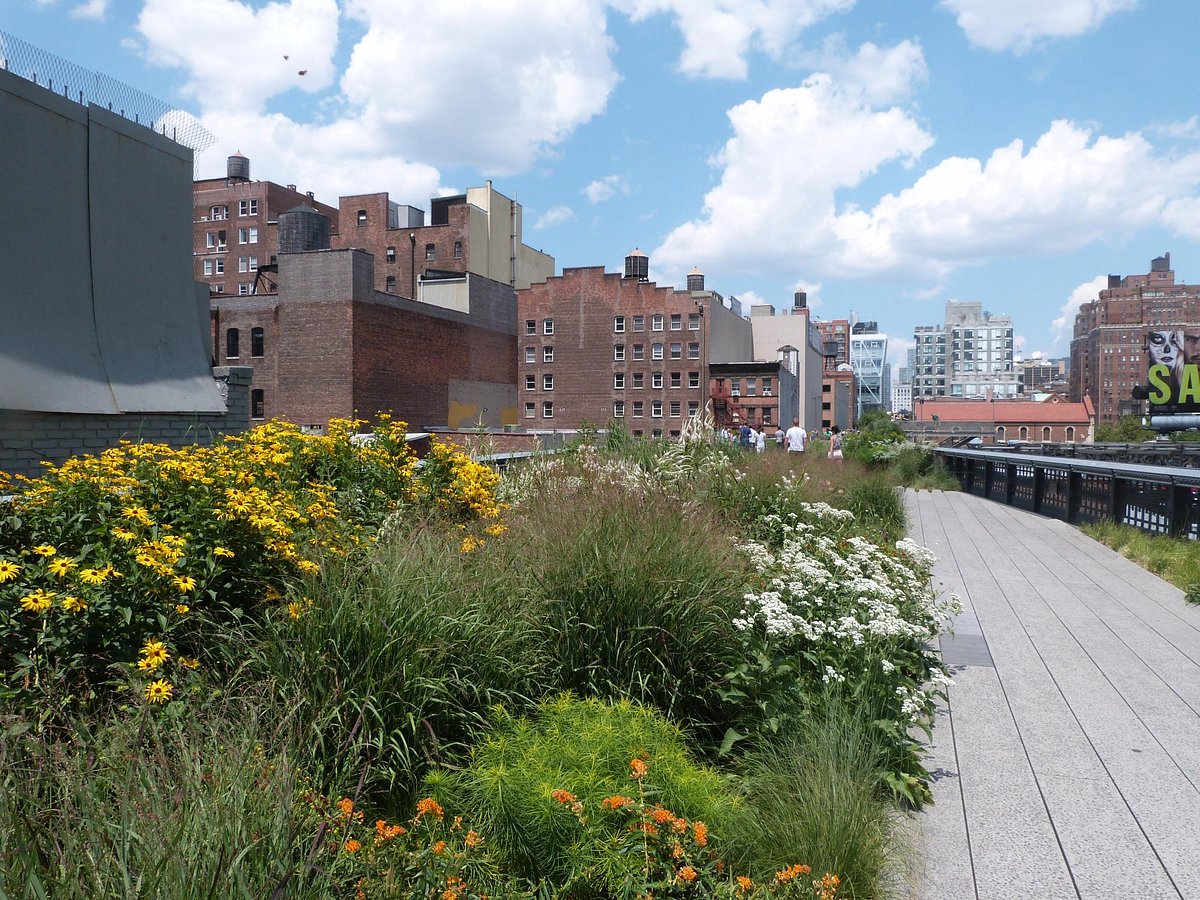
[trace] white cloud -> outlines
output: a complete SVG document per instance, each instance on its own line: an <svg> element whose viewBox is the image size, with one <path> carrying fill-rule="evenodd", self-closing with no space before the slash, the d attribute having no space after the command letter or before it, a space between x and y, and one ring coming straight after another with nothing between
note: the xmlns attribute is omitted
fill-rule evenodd
<svg viewBox="0 0 1200 900"><path fill-rule="evenodd" d="M1153 131L1166 137L1191 140L1200 139L1200 117L1194 114L1183 122L1171 122L1159 124L1152 127Z"/></svg>
<svg viewBox="0 0 1200 900"><path fill-rule="evenodd" d="M686 44L677 66L683 73L693 76L744 79L747 75L747 55L754 48L777 59L805 28L831 15L852 8L856 0L614 0L614 5L626 11L637 21L655 14L672 14Z"/></svg>
<svg viewBox="0 0 1200 900"><path fill-rule="evenodd" d="M871 42L864 43L853 53L849 51L842 35L832 35L824 41L820 51L801 55L798 60L808 68L829 73L844 90L852 92L859 89L867 102L876 106L906 100L916 84L925 82L929 76L922 48L914 41L906 40L890 47L881 47Z"/></svg>
<svg viewBox="0 0 1200 900"><path fill-rule="evenodd" d="M834 229L836 191L856 186L891 161L913 162L934 142L910 114L898 108L876 109L865 102L861 93L842 90L829 75L816 74L797 87L770 91L759 100L750 100L728 111L733 134L712 162L723 169L720 183L706 195L703 216L673 229L655 254L661 262L679 267L698 261L711 268L753 271L800 269L815 272L829 271L826 259L838 249L839 239Z"/></svg>
<svg viewBox="0 0 1200 900"><path fill-rule="evenodd" d="M887 347L887 359L893 369L893 379L896 379L896 370L907 365L907 352L915 346L914 339L901 337L889 333Z"/></svg>
<svg viewBox="0 0 1200 900"><path fill-rule="evenodd" d="M87 19L99 21L103 21L106 17L109 5L109 0L86 0L71 10L70 14L73 18L80 19Z"/></svg>
<svg viewBox="0 0 1200 900"><path fill-rule="evenodd" d="M592 181L581 191L591 204L596 204L610 199L618 193L629 196L630 190L628 184L622 176L616 175L612 175Z"/></svg>
<svg viewBox="0 0 1200 900"><path fill-rule="evenodd" d="M1052 346L1057 351L1065 351L1069 345L1073 332L1075 316L1083 303L1097 299L1099 291L1105 289L1108 283L1106 275L1098 275L1093 279L1077 286L1060 308L1060 315L1052 321Z"/></svg>
<svg viewBox="0 0 1200 900"><path fill-rule="evenodd" d="M538 217L533 225L533 230L541 230L573 219L576 215L569 207L562 205L551 207Z"/></svg>
<svg viewBox="0 0 1200 900"><path fill-rule="evenodd" d="M990 50L1023 52L1045 39L1078 36L1098 28L1111 14L1136 8L1138 0L942 0L942 6L952 12L971 43Z"/></svg>

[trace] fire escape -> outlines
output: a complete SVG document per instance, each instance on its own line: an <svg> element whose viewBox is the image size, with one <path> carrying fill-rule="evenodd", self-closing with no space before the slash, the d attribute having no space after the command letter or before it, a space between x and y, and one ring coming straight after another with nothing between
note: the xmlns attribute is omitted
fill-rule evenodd
<svg viewBox="0 0 1200 900"><path fill-rule="evenodd" d="M715 427L733 430L738 429L743 424L749 424L750 420L741 404L741 396L733 391L728 380L724 378L715 378L711 393L711 399Z"/></svg>

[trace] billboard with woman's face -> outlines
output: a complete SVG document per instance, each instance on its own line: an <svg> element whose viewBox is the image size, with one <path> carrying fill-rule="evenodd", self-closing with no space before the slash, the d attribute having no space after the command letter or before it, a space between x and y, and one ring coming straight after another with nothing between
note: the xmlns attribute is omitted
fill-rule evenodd
<svg viewBox="0 0 1200 900"><path fill-rule="evenodd" d="M1148 333L1146 347L1149 366L1148 371L1149 388L1148 393L1151 414L1200 413L1200 326L1189 326L1179 330L1153 330Z"/></svg>

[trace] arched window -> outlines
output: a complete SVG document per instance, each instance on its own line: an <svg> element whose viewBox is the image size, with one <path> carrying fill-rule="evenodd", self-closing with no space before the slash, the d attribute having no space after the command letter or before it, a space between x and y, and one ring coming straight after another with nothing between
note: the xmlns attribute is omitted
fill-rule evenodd
<svg viewBox="0 0 1200 900"><path fill-rule="evenodd" d="M1068 426L1066 429L1066 441L1074 444L1075 438L1075 428L1072 426Z"/></svg>
<svg viewBox="0 0 1200 900"><path fill-rule="evenodd" d="M1051 442L1051 435L1052 431L1050 426L1044 426L1042 432L1042 438L1043 442Z"/></svg>
<svg viewBox="0 0 1200 900"><path fill-rule="evenodd" d="M1006 440L1006 427L1001 425L996 427L996 443L1003 444Z"/></svg>
<svg viewBox="0 0 1200 900"><path fill-rule="evenodd" d="M357 223L359 226L363 226L367 224L368 220L367 211L364 209L359 209L357 212Z"/></svg>
<svg viewBox="0 0 1200 900"><path fill-rule="evenodd" d="M1021 426L1019 430L1019 439L1023 441L1028 439L1028 430L1027 426Z"/></svg>

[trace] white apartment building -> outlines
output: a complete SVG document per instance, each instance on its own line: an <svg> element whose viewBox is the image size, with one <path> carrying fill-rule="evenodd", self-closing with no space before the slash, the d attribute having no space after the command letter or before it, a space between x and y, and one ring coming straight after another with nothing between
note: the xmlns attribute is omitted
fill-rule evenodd
<svg viewBox="0 0 1200 900"><path fill-rule="evenodd" d="M1017 397L1020 387L1019 373L1014 365L1013 329L1011 317L995 316L983 310L982 303L973 301L949 301L946 306L945 325L916 326L914 333L914 370L912 380L913 396L946 396L962 398L993 397Z"/></svg>

